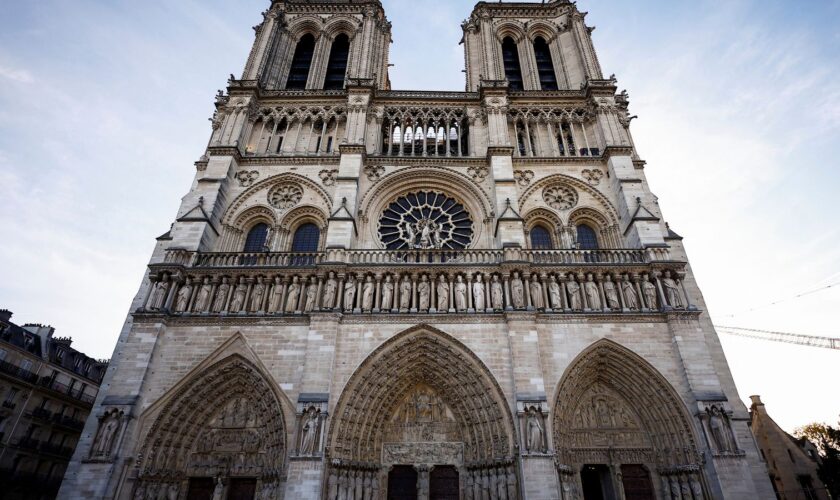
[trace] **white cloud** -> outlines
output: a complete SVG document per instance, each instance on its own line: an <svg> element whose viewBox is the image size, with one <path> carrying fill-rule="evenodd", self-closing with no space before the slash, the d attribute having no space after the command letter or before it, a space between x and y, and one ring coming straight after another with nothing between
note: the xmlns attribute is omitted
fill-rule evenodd
<svg viewBox="0 0 840 500"><path fill-rule="evenodd" d="M24 69L19 69L6 66L0 65L0 78L7 79L19 83L32 83L35 79L30 72Z"/></svg>

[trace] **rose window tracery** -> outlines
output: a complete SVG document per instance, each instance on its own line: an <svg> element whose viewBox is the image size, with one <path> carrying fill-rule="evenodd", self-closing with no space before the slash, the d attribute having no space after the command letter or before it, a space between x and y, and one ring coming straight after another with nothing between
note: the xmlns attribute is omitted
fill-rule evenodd
<svg viewBox="0 0 840 500"><path fill-rule="evenodd" d="M473 223L469 213L463 205L445 194L432 191L421 191L400 196L385 209L379 220L379 237L385 247L392 250L409 249L435 249L454 250L467 248L473 239Z"/></svg>
<svg viewBox="0 0 840 500"><path fill-rule="evenodd" d="M275 187L268 193L268 200L271 205L278 209L283 210L291 208L298 204L302 198L303 194L302 188L296 184L291 183L287 184L282 184Z"/></svg>
<svg viewBox="0 0 840 500"><path fill-rule="evenodd" d="M553 208L559 210L567 210L572 208L578 204L578 193L572 188L565 185L553 185L544 189L543 194L543 198L546 203Z"/></svg>

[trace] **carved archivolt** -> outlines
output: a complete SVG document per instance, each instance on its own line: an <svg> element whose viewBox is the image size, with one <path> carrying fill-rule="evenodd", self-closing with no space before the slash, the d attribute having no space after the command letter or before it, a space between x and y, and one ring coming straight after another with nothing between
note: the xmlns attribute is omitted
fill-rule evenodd
<svg viewBox="0 0 840 500"><path fill-rule="evenodd" d="M434 427L444 441L462 440L464 447L464 461L468 463L497 461L512 454L515 434L512 418L500 387L488 369L469 349L453 338L429 326L422 325L397 335L375 350L356 371L345 387L336 408L329 438L332 457L340 460L378 463L389 432L394 433L393 423L399 420L444 422ZM422 438L422 430L402 426L400 432L417 432ZM449 427L444 423L450 418L457 424Z"/></svg>
<svg viewBox="0 0 840 500"><path fill-rule="evenodd" d="M192 476L214 477L218 475L258 477L265 484L279 481L284 472L287 443L287 435L281 395L275 389L275 385L252 363L236 353L197 373L161 399L162 408L156 404L149 411L158 413L144 440L138 464L140 489L165 481L182 479Z"/></svg>

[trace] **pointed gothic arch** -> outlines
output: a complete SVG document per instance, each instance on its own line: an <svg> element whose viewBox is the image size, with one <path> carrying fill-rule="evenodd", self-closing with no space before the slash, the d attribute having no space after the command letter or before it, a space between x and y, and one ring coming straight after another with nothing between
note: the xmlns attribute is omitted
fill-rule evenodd
<svg viewBox="0 0 840 500"><path fill-rule="evenodd" d="M293 406L258 361L249 358L254 357L241 334L237 334L218 349L217 353L195 368L140 416L141 427L149 426L143 439L138 466L137 489L156 490L187 488L188 478L242 477L256 478L263 487L277 487L284 478L289 434L286 421L293 417Z"/></svg>
<svg viewBox="0 0 840 500"><path fill-rule="evenodd" d="M664 495L672 490L685 491L699 499L707 498L703 484L702 455L690 416L682 399L672 386L652 365L630 350L612 341L604 339L595 343L575 358L567 369L557 387L553 413L553 439L557 454L561 481L567 490L580 489L580 472L584 465L599 464L619 470L622 465L642 466L651 473Z"/></svg>

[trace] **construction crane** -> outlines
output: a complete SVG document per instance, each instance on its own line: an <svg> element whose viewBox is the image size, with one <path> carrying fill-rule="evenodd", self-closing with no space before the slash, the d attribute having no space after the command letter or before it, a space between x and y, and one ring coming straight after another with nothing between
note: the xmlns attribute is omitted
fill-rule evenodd
<svg viewBox="0 0 840 500"><path fill-rule="evenodd" d="M728 335L744 337L777 342L787 343L829 349L840 350L840 338L823 337L781 332L735 327L715 325L717 330Z"/></svg>

